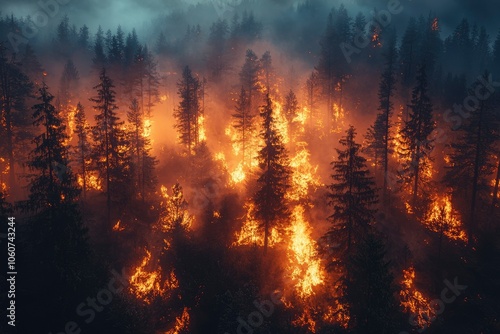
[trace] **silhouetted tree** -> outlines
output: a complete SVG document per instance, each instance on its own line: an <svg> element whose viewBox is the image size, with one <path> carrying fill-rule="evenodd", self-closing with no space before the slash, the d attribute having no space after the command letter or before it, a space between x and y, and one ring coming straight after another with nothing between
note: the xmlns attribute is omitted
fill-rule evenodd
<svg viewBox="0 0 500 334"><path fill-rule="evenodd" d="M495 171L496 163L495 159L496 153L495 143L499 140L498 130L500 126L500 118L494 103L494 97L487 99L480 99L479 104L471 113L466 123L460 130L461 133L458 141L451 144L453 150L450 156L450 163L451 167L446 176L447 183L460 194L470 196L470 205L468 214L469 234L472 237L476 231L477 220L477 207L480 190L486 188L481 185L489 183L490 177ZM486 71L482 77L487 81L490 74ZM469 93L474 94L473 88Z"/></svg>
<svg viewBox="0 0 500 334"><path fill-rule="evenodd" d="M349 305L349 327L356 333L378 334L381 333L393 333L396 329L396 322L398 314L398 305L394 295L396 288L394 285L394 280L390 270L390 263L386 259L386 251L385 246L381 240L371 232L366 235L355 248L353 255L349 257L346 267L347 272L344 275L342 282L344 286L344 297Z"/></svg>
<svg viewBox="0 0 500 334"><path fill-rule="evenodd" d="M330 193L328 194L329 204L333 206L334 212L328 219L332 225L324 237L333 248L333 243L339 243L339 248L335 250L340 252L340 256L345 260L345 255L349 254L353 245L357 245L374 221L374 212L373 205L377 203L378 199L374 181L370 175L366 165L366 159L360 155L360 145L355 142L356 131L352 125L346 132L346 135L339 141L344 149L336 149L338 158L332 162L333 173L331 176L334 182L328 186Z"/></svg>
<svg viewBox="0 0 500 334"><path fill-rule="evenodd" d="M180 137L180 142L185 146L187 154L190 155L193 153L193 149L199 144L199 124L198 124L200 113L200 84L199 79L194 76L188 66L186 66L183 71L182 78L178 83L178 94L181 100L177 108L174 113L174 117L176 118L176 124L175 126L179 133Z"/></svg>
<svg viewBox="0 0 500 334"><path fill-rule="evenodd" d="M107 209L107 223L111 229L111 209L114 203L124 205L126 201L130 189L128 184L130 168L127 156L128 144L122 126L123 125L116 113L117 107L115 98L116 96L112 79L107 76L106 71L103 69L100 74L99 83L95 88L97 95L90 100L95 103L94 107L98 112L95 116L96 125L92 128L92 132L94 141L93 156L93 161L97 164L97 169L101 177L104 181L105 186Z"/></svg>
<svg viewBox="0 0 500 334"><path fill-rule="evenodd" d="M413 206L417 204L417 200L421 183L426 182L424 173L423 172L426 168L430 168L429 164L432 160L431 153L434 147L431 135L435 128L433 117L433 109L432 104L428 95L428 84L425 66L420 66L416 80L417 84L413 90L411 103L409 106L410 109L409 120L405 122L403 129L401 130L402 146L400 154L404 161L400 175L402 182L408 184L412 183Z"/></svg>
<svg viewBox="0 0 500 334"><path fill-rule="evenodd" d="M233 125L234 129L238 132L238 142L241 144L242 160L243 165L247 166L251 165L251 161L253 157L249 156L251 139L253 136L255 131L254 120L254 115L251 114L250 109L249 101L247 93L242 86L240 94L236 102L235 113L232 115L233 119Z"/></svg>
<svg viewBox="0 0 500 334"><path fill-rule="evenodd" d="M82 104L78 102L76 109L74 124L75 126L75 134L77 138L77 142L74 148L74 156L77 163L78 168L82 182L82 188L83 198L86 198L87 185L88 173L90 168L91 160L91 146L89 141L90 139L90 127L87 122L84 108Z"/></svg>
<svg viewBox="0 0 500 334"><path fill-rule="evenodd" d="M280 134L275 127L275 121L273 113L272 101L267 93L266 100L266 104L261 108L262 126L261 137L264 141L264 145L259 152L258 159L261 173L258 179L259 187L253 198L256 208L256 213L261 222L261 226L264 230L264 254L266 254L268 246L270 231L273 226L279 226L278 224L289 215L289 212L285 195L290 186L290 180L291 174L287 152Z"/></svg>

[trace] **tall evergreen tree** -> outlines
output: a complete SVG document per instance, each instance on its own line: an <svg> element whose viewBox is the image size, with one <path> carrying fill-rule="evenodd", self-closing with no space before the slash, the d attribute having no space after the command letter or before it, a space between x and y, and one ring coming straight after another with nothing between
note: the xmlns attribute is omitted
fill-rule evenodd
<svg viewBox="0 0 500 334"><path fill-rule="evenodd" d="M76 108L75 119L75 134L77 138L77 142L74 148L74 159L77 163L78 169L82 182L82 188L83 198L86 198L87 185L88 173L90 168L91 158L91 146L89 141L90 139L90 128L87 122L84 108L82 104L78 103Z"/></svg>
<svg viewBox="0 0 500 334"><path fill-rule="evenodd" d="M251 50L247 50L244 64L239 74L240 78L240 82L247 95L250 113L255 114L257 113L256 108L260 101L258 92L259 88L259 81L260 63L255 53Z"/></svg>
<svg viewBox="0 0 500 334"><path fill-rule="evenodd" d="M0 149L6 154L9 168L9 187L12 191L16 184L16 163L18 162L19 150L23 142L21 135L23 131L22 128L27 123L24 111L26 107L24 103L32 92L33 86L29 79L21 70L18 64L14 62L13 57L9 60L6 48L0 42L0 126L3 133L0 143Z"/></svg>
<svg viewBox="0 0 500 334"><path fill-rule="evenodd" d="M78 194L75 184L75 179L68 165L68 149L63 145L67 138L66 131L64 123L57 109L52 104L53 96L49 91L45 82L40 89L38 99L40 102L33 107L34 111L33 116L33 124L42 128L42 132L34 138L34 142L37 147L33 150L31 159L28 164L31 170L39 172L39 175L32 180L30 184L31 193L28 202L29 209L36 212L48 208L52 210L51 214L55 214L55 210L65 203L70 203L75 200Z"/></svg>
<svg viewBox="0 0 500 334"><path fill-rule="evenodd" d="M193 154L193 149L199 144L199 128L200 106L200 83L198 78L193 75L190 68L186 66L183 71L182 78L178 83L178 94L181 100L177 108L174 113L174 117L176 118L176 124L175 126L179 133L180 141L185 147L188 154L189 155Z"/></svg>
<svg viewBox="0 0 500 334"><path fill-rule="evenodd" d="M345 256L350 253L352 247L360 242L374 220L375 211L372 206L377 203L378 199L374 181L369 172L366 165L366 159L360 155L360 149L361 145L355 142L356 131L352 125L347 131L345 136L339 141L344 149L336 149L338 158L332 162L333 173L331 176L334 182L328 187L330 191L328 195L329 203L333 207L334 211L332 215L328 218L332 225L324 237L330 241L334 241L340 245L338 249L341 259L346 260Z"/></svg>
<svg viewBox="0 0 500 334"><path fill-rule="evenodd" d="M293 90L290 90L288 94L286 95L285 99L285 103L283 107L285 115L289 123L291 123L296 116L299 109L299 106L297 98Z"/></svg>
<svg viewBox="0 0 500 334"><path fill-rule="evenodd" d="M356 247L353 255L349 257L346 266L346 271L342 281L344 288L344 298L349 305L349 313L350 315L349 326L355 333L375 334L392 333L396 330L396 323L398 312L398 305L394 295L396 288L394 285L393 278L389 267L390 263L386 259L386 251L385 246L380 239L371 232L366 235Z"/></svg>
<svg viewBox="0 0 500 334"><path fill-rule="evenodd" d="M94 87L97 95L90 100L95 103L94 107L98 112L95 116L96 125L92 129L94 142L93 155L93 160L96 164L101 177L104 181L105 186L107 209L107 219L108 227L111 228L111 211L114 203L124 205L129 194L130 189L128 184L130 168L127 156L128 144L122 126L123 125L116 113L117 109L115 87L111 78L107 76L105 68L100 72L99 84Z"/></svg>
<svg viewBox="0 0 500 334"><path fill-rule="evenodd" d="M266 104L261 108L262 126L261 137L264 141L264 145L259 152L258 159L261 173L258 179L259 187L253 198L256 208L256 213L261 222L261 226L264 230L264 254L266 254L271 230L272 226L278 226L289 215L289 211L285 195L290 186L291 171L289 165L288 155L281 136L277 130L273 111L272 102L268 93L266 96Z"/></svg>
<svg viewBox="0 0 500 334"><path fill-rule="evenodd" d="M146 195L153 190L156 184L156 178L154 174L154 167L156 163L155 158L151 156L151 144L150 140L144 132L150 129L145 129L144 118L137 99L133 99L127 113L127 119L129 123L128 140L130 144L130 153L132 156L132 161L135 172L135 182L140 196L143 201L146 199Z"/></svg>
<svg viewBox="0 0 500 334"><path fill-rule="evenodd" d="M409 119L405 123L401 131L402 147L400 154L404 161L400 175L402 182L406 184L412 184L412 204L416 206L421 184L427 181L424 177L423 172L429 165L432 160L431 153L434 147L431 135L435 128L435 124L433 120L433 109L432 104L428 95L428 85L425 65L421 65L416 80L416 85L413 90L411 103L409 106L410 110Z"/></svg>
<svg viewBox="0 0 500 334"><path fill-rule="evenodd" d="M397 54L396 53L396 39L392 38L389 42L389 46L385 55L386 63L386 68L382 74L378 93L379 101L379 113L374 125L371 129L372 137L369 146L374 154L376 164L380 161L384 176L383 187L384 198L386 198L387 192L387 179L389 163L389 158L392 153L391 120L394 107L393 97L396 86L395 70Z"/></svg>
<svg viewBox="0 0 500 334"><path fill-rule="evenodd" d="M233 119L233 125L234 129L238 132L238 140L241 145L242 159L243 165L247 166L251 166L251 161L253 157L248 156L251 151L250 146L252 136L253 137L255 130L254 119L254 115L250 111L249 101L247 93L242 86L241 91L236 103L235 113L232 115Z"/></svg>
<svg viewBox="0 0 500 334"><path fill-rule="evenodd" d="M450 156L451 167L446 175L447 184L453 188L458 194L470 196L470 203L468 220L470 239L476 231L478 219L477 218L477 209L478 201L481 189L487 189L486 185L490 182L491 178L495 171L496 164L495 157L497 153L495 145L497 145L500 138L498 131L500 127L500 119L493 97L489 99L481 99L477 108L473 110L465 125L460 130L461 133L458 140L450 146L453 150ZM485 72L483 76L484 80L488 80L489 73ZM474 91L472 88L469 93L474 95Z"/></svg>
<svg viewBox="0 0 500 334"><path fill-rule="evenodd" d="M93 51L94 55L93 60L92 58L93 64L95 69L99 70L103 68L106 64L107 60L105 50L105 45L104 34L102 29L101 26L99 26L94 39Z"/></svg>

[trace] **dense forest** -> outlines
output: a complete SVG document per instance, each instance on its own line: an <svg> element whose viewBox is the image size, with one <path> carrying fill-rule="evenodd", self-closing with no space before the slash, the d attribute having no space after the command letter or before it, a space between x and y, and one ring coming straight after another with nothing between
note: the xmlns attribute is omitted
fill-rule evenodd
<svg viewBox="0 0 500 334"><path fill-rule="evenodd" d="M0 205L2 268L0 276L2 294L15 293L1 304L6 313L0 326L1 333L119 333L123 334L256 333L500 333L500 32L469 17L460 18L456 26L443 28L441 17L450 13L428 10L425 15L402 14L406 3L393 0L375 12L336 1L319 0L287 1L239 0L188 4L177 0L175 8L143 19L149 23L134 28L127 22L108 28L110 22L82 22L69 8L78 4L62 0L30 15L1 11L0 24ZM8 311L15 299L15 312Z"/></svg>

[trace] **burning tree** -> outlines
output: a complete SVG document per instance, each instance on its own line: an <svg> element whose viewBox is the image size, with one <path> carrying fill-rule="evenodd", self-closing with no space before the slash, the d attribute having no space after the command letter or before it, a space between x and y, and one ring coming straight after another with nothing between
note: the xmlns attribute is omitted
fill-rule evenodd
<svg viewBox="0 0 500 334"><path fill-rule="evenodd" d="M450 169L446 175L446 180L448 184L459 193L466 196L470 196L469 219L468 218L469 237L472 237L476 224L476 211L477 201L482 185L488 184L490 176L495 172L495 157L496 151L495 143L499 138L498 130L500 126L500 118L494 104L493 97L487 100L480 99L478 107L470 113L471 115L467 122L460 131L459 140L451 145L453 150L450 156ZM483 76L484 80L488 80L489 74L486 72ZM471 88L470 94L475 94Z"/></svg>
<svg viewBox="0 0 500 334"><path fill-rule="evenodd" d="M89 126L86 119L84 107L81 103L78 103L76 108L75 119L75 133L77 137L77 143L74 149L74 154L78 165L82 183L83 198L86 199L87 182L91 159L91 146L89 140Z"/></svg>
<svg viewBox="0 0 500 334"><path fill-rule="evenodd" d="M291 172L289 166L289 161L286 149L282 141L282 137L277 130L273 114L272 101L267 93L266 100L266 105L261 108L262 126L261 136L265 143L259 152L258 160L261 173L258 179L259 187L254 196L254 202L256 206L256 214L261 223L261 228L264 228L264 255L267 252L268 242L271 227L289 215L286 198L286 193L290 185Z"/></svg>
<svg viewBox="0 0 500 334"><path fill-rule="evenodd" d="M174 113L174 117L177 119L176 128L179 132L180 137L180 141L185 147L188 155L192 154L194 149L199 143L199 137L200 133L199 124L199 120L201 112L200 102L201 86L198 78L194 77L188 65L183 70L182 78L178 83L178 94L181 99L177 108Z"/></svg>
<svg viewBox="0 0 500 334"><path fill-rule="evenodd" d="M239 75L240 77L241 86L243 87L247 95L249 112L252 114L256 114L255 107L260 101L258 93L259 87L259 74L261 66L258 58L255 53L251 50L247 50L246 55L245 62L243 66Z"/></svg>
<svg viewBox="0 0 500 334"><path fill-rule="evenodd" d="M250 107L250 101L249 96L242 86L238 100L236 102L236 107L235 112L232 116L234 120L233 125L234 129L239 132L239 136L238 140L241 145L242 158L242 162L244 166L250 166L253 156L247 157L252 150L249 147L251 139L254 134L255 130L254 123L254 116L251 112Z"/></svg>
<svg viewBox="0 0 500 334"><path fill-rule="evenodd" d="M140 195L144 202L147 193L153 191L156 184L156 178L154 174L154 169L156 162L155 158L151 156L151 143L145 132L149 130L145 128L143 115L139 106L138 100L134 98L131 103L127 116L130 128L129 132L127 134L132 158L133 166L135 173L135 181L137 189L139 189Z"/></svg>
<svg viewBox="0 0 500 334"><path fill-rule="evenodd" d="M382 74L379 90L379 109L380 113L378 114L374 125L369 129L368 146L373 155L376 166L380 163L383 169L384 180L383 185L384 198L386 197L387 191L387 178L389 163L389 157L392 153L392 147L391 143L392 139L390 134L391 126L391 119L393 111L393 97L396 84L395 71L397 53L395 44L397 40L393 37L390 42L390 45L385 55L386 63L386 68Z"/></svg>
<svg viewBox="0 0 500 334"><path fill-rule="evenodd" d="M95 117L96 124L92 129L94 142L93 155L93 159L97 165L98 171L106 185L107 207L107 222L111 229L111 207L113 201L124 204L130 189L128 183L130 166L127 154L128 144L125 133L122 129L123 125L116 113L117 107L115 100L116 92L115 94L113 82L107 75L104 68L100 75L100 81L98 85L93 88L97 90L97 96L90 100L95 103L95 109L99 112Z"/></svg>
<svg viewBox="0 0 500 334"><path fill-rule="evenodd" d="M339 245L340 256L345 259L345 255L349 254L352 245L357 244L366 233L371 223L373 223L375 211L372 206L377 203L378 199L376 192L374 180L369 174L366 164L366 159L359 155L360 145L355 142L356 131L352 125L347 131L345 136L339 142L345 149L336 149L338 156L338 160L332 162L333 170L332 178L334 182L328 187L330 191L328 195L329 203L334 209L334 213L328 218L332 225L324 237L332 243L330 246L335 251L333 241Z"/></svg>
<svg viewBox="0 0 500 334"><path fill-rule="evenodd" d="M25 100L32 90L33 86L29 79L21 70L17 63L13 61L13 57L9 61L6 49L0 42L0 133L3 139L0 143L0 152L6 154L8 164L9 178L9 185L10 189L14 189L16 182L16 155L19 155L17 148L21 146L21 134L24 122L29 123L24 119L22 111L25 109Z"/></svg>
<svg viewBox="0 0 500 334"><path fill-rule="evenodd" d="M431 153L434 147L433 141L430 137L435 127L432 117L432 105L428 93L428 85L425 65L422 65L418 71L416 87L413 89L411 102L409 120L405 122L403 129L401 131L402 148L400 153L403 159L403 164L400 176L403 183L408 184L412 183L413 207L417 204L418 195L421 183L426 182L424 172L430 168L431 157Z"/></svg>

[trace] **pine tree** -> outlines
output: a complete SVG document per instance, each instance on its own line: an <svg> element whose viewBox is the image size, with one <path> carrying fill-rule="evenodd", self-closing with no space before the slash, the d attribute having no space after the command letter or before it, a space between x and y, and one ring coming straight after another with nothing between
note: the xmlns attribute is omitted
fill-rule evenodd
<svg viewBox="0 0 500 334"><path fill-rule="evenodd" d="M25 118L23 111L25 110L25 101L32 92L33 86L29 79L21 70L18 64L13 61L13 57L9 60L5 47L0 42L0 127L2 128L3 136L0 142L0 149L6 153L9 169L9 185L10 189L14 189L16 184L16 164L20 154L18 148L22 147L23 143L21 136L22 128L28 122Z"/></svg>
<svg viewBox="0 0 500 334"><path fill-rule="evenodd" d="M210 29L209 42L209 53L207 59L207 65L211 72L211 78L215 80L215 81L219 80L227 68L226 57L226 50L227 36L229 32L229 27L226 20L219 19L219 20L213 23Z"/></svg>
<svg viewBox="0 0 500 334"><path fill-rule="evenodd" d="M42 84L44 71L33 49L29 43L26 47L23 55L21 61L23 73L25 73L34 85L38 87Z"/></svg>
<svg viewBox="0 0 500 334"><path fill-rule="evenodd" d="M284 111L286 117L289 123L290 125L296 116L299 109L297 98L293 90L290 90L288 94L287 94L285 98Z"/></svg>
<svg viewBox="0 0 500 334"><path fill-rule="evenodd" d="M468 218L469 232L469 241L477 228L477 209L479 194L483 184L489 184L490 176L495 172L496 162L494 161L497 151L495 146L499 139L498 130L500 126L500 118L494 103L494 98L488 99L481 99L476 109L472 111L466 123L460 130L461 134L458 141L451 145L453 150L450 157L451 168L446 175L447 184L462 195L470 194L469 220ZM483 77L487 81L490 74L486 71ZM469 93L474 95L474 91L472 88Z"/></svg>
<svg viewBox="0 0 500 334"><path fill-rule="evenodd" d="M375 164L380 163L383 170L384 179L383 188L384 198L386 198L387 192L387 181L389 158L392 153L392 139L390 131L392 126L391 121L394 107L393 99L396 83L395 73L396 57L396 38L390 40L388 49L385 55L386 61L386 68L382 74L378 93L379 101L379 113L375 122L370 131L372 138L368 145L374 154Z"/></svg>
<svg viewBox="0 0 500 334"><path fill-rule="evenodd" d="M404 161L400 175L402 182L406 184L412 184L413 205L416 206L419 194L420 184L426 182L424 172L426 168L429 168L429 164L432 160L431 153L434 147L431 135L435 128L433 117L433 109L432 104L428 95L428 86L425 66L421 65L416 80L416 85L413 90L411 104L409 105L410 111L409 120L405 122L404 126L401 133L403 147L400 153Z"/></svg>
<svg viewBox="0 0 500 334"><path fill-rule="evenodd" d="M59 107L66 117L68 123L69 120L71 108L74 108L76 96L78 92L79 80L79 74L72 60L69 58L65 65L60 81L60 87L58 100L60 105Z"/></svg>
<svg viewBox="0 0 500 334"><path fill-rule="evenodd" d="M66 203L73 203L79 193L75 186L75 179L68 165L68 149L63 145L67 138L66 131L64 123L57 109L52 104L53 96L49 91L45 82L40 89L38 99L40 103L33 106L34 111L33 116L35 126L41 127L42 132L33 139L36 146L32 153L31 159L28 164L29 168L40 174L30 181L30 194L27 206L30 211L38 212L48 208L49 214L54 215L57 210Z"/></svg>
<svg viewBox="0 0 500 334"><path fill-rule="evenodd" d="M20 290L18 298L24 301L25 311L35 315L35 319L42 325L45 332L64 321L69 314L66 310L72 309L79 298L83 298L78 292L90 293L89 286L81 283L90 281L95 273L89 270L90 254L86 232L76 202L79 193L75 178L68 164L68 150L64 143L67 139L64 121L52 103L54 97L48 90L47 85L43 83L38 95L39 103L33 106L33 123L41 131L34 139L35 146L27 164L32 174L29 184L29 196L27 201L19 203L27 215L26 232L23 240L28 246L25 255L29 258L36 258L38 261L31 261L28 266L20 265L26 274L22 279L23 285L36 285L40 289ZM47 324L43 319L54 318L48 315L49 310L58 309L64 315L51 320ZM28 332L26 323L21 323L22 332ZM33 302L43 300L43 303Z"/></svg>
<svg viewBox="0 0 500 334"><path fill-rule="evenodd" d="M145 200L147 193L153 190L156 183L156 179L154 173L154 167L156 163L155 158L151 156L151 145L150 140L144 133L149 129L145 129L144 118L137 99L133 99L127 113L127 117L129 124L128 140L130 144L131 159L135 170L136 186L139 191L140 196L143 201Z"/></svg>
<svg viewBox="0 0 500 334"><path fill-rule="evenodd" d="M261 58L260 61L261 64L260 67L262 71L263 83L264 89L265 87L265 92L269 93L271 92L271 88L274 82L274 69L272 63L272 59L270 51L266 51Z"/></svg>
<svg viewBox="0 0 500 334"><path fill-rule="evenodd" d="M87 122L84 108L82 104L78 103L76 108L75 119L75 134L77 138L77 143L74 149L74 155L82 181L82 188L83 198L86 199L87 184L88 174L90 166L91 160L91 146L89 140L89 132L90 128Z"/></svg>
<svg viewBox="0 0 500 334"><path fill-rule="evenodd" d="M248 96L246 92L242 86L239 97L236 102L235 113L232 115L233 119L233 126L235 130L239 133L238 138L239 143L241 144L242 160L243 165L247 166L251 166L251 161L253 157L248 156L251 151L249 146L253 135L255 131L254 120L254 115L251 114L250 109Z"/></svg>
<svg viewBox="0 0 500 334"><path fill-rule="evenodd" d="M175 126L179 133L180 137L180 142L185 146L187 154L190 155L193 153L193 149L199 144L199 124L198 124L200 113L200 83L198 78L193 75L189 67L187 65L183 71L182 78L178 83L178 94L181 100L177 108L174 113L177 122Z"/></svg>
<svg viewBox="0 0 500 334"><path fill-rule="evenodd" d="M240 82L247 95L250 113L256 115L255 105L256 107L260 101L258 93L259 85L259 80L260 64L258 58L255 53L251 50L247 50L244 64L239 74L240 78Z"/></svg>
<svg viewBox="0 0 500 334"><path fill-rule="evenodd" d="M101 27L100 25L95 36L93 49L94 55L93 60L92 58L93 64L95 69L101 69L106 65L107 61L105 50L105 43L103 31Z"/></svg>
<svg viewBox="0 0 500 334"><path fill-rule="evenodd" d="M417 55L419 42L419 38L418 34L416 21L414 17L411 17L402 39L399 51L400 59L400 63L401 81L402 88L401 92L407 95L407 93L412 85L415 77L415 71L417 59Z"/></svg>
<svg viewBox="0 0 500 334"><path fill-rule="evenodd" d="M92 129L94 142L93 155L93 160L96 164L101 177L104 181L106 187L107 219L108 227L111 228L111 209L114 202L124 205L129 194L130 189L128 184L130 167L127 157L128 144L126 140L124 131L122 129L122 123L116 113L117 108L113 81L107 76L105 68L100 72L100 82L94 88L98 94L90 100L95 103L94 107L98 112L95 117L96 124Z"/></svg>
<svg viewBox="0 0 500 334"><path fill-rule="evenodd" d="M145 116L149 118L152 116L152 109L160 100L159 85L160 87L160 76L157 69L158 64L156 60L154 59L154 55L146 49L145 54L146 54L145 61L145 79L144 90L146 97L147 102L146 103L144 112L145 110Z"/></svg>
<svg viewBox="0 0 500 334"><path fill-rule="evenodd" d="M261 223L260 227L264 229L264 254L266 254L271 230L272 226L278 226L289 214L285 195L290 186L290 180L291 174L287 152L280 134L275 127L276 126L273 111L272 102L268 93L266 96L266 104L261 108L262 126L261 137L264 141L264 145L259 152L258 159L261 173L258 179L259 187L254 196L254 202L256 206L256 213Z"/></svg>
<svg viewBox="0 0 500 334"><path fill-rule="evenodd" d="M333 173L331 176L334 182L328 187L330 191L328 195L330 205L333 206L334 211L332 215L328 218L332 225L328 232L324 236L329 242L335 240L339 245L340 256L345 259L344 255L349 254L352 247L358 243L365 234L374 220L375 210L371 207L378 202L378 197L376 193L374 180L369 174L366 164L366 159L360 156L360 145L355 142L356 131L352 125L347 131L345 136L339 141L344 149L336 149L339 158L332 163Z"/></svg>
<svg viewBox="0 0 500 334"><path fill-rule="evenodd" d="M398 311L398 306L394 296L396 289L394 285L394 280L389 267L390 263L386 259L386 251L385 246L381 240L371 232L362 239L355 249L354 254L350 256L346 264L346 268L347 272L344 274L342 282L344 287L344 298L349 305L349 311L350 317L349 326L355 333L378 334L386 333L387 334L392 333L396 330L395 325L395 321Z"/></svg>

